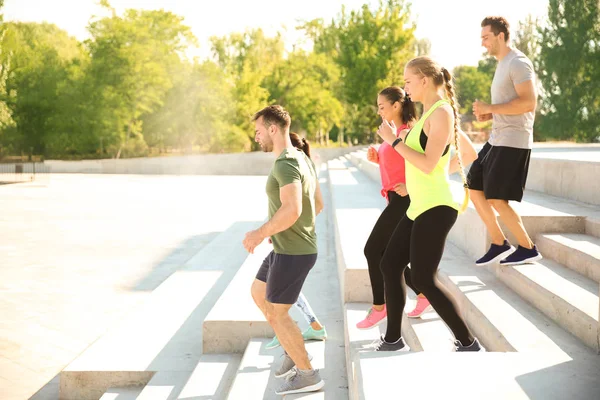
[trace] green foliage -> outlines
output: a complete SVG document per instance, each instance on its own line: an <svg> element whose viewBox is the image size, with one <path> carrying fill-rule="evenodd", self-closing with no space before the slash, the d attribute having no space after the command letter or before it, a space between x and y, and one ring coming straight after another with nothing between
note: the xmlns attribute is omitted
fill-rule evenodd
<svg viewBox="0 0 600 400"><path fill-rule="evenodd" d="M415 54L414 25L410 23L410 9L407 3L401 0L379 1L378 7L374 10L364 4L360 10L347 12L344 7L338 18L327 25L321 20L314 20L306 23L301 27L314 42L314 51L332 58L340 69L341 84L339 88L339 98L344 104L344 117L341 123L350 130L352 136L361 142L367 141L378 124L375 103L378 92L386 86L402 84L404 66ZM421 46L426 50L426 43L421 41Z"/></svg>
<svg viewBox="0 0 600 400"><path fill-rule="evenodd" d="M377 93L386 86L402 85L404 65L414 56L430 54L431 43L426 39L416 39L408 2L404 0L381 0L374 6L364 5L356 10L341 9L340 14L329 22L319 19L304 22L298 27L313 44L311 51L296 49L286 52L281 34L269 38L260 28L211 39L212 60L186 60L184 51L198 42L180 16L161 10L127 10L120 16L107 0L97 2L108 12L107 17L92 19L88 26L90 38L81 44L58 27L45 23L4 23L0 12L0 156L33 152L49 158L132 157L175 149L189 153L193 151L228 152L256 150L252 115L267 104L280 103L290 111L293 130L305 136L317 146L328 145L332 139L340 144L373 142L378 121L375 103ZM540 21L529 18L520 24L514 35L515 45L532 59L543 86L536 126L536 140L540 131L552 138L573 138L588 142L600 136L600 31L597 1L568 2L564 0L551 0L548 21L543 30L537 27ZM497 62L494 58L484 57L477 67L460 66L454 70L461 113L471 116L474 99L490 100L490 88ZM473 125L485 130L489 123Z"/></svg>
<svg viewBox="0 0 600 400"><path fill-rule="evenodd" d="M550 0L547 25L541 31L541 47L538 66L539 74L544 90L541 110L542 118L538 128L551 138L565 139L570 138L588 142L596 140L600 137L600 70L600 6L597 0L568 1L564 0Z"/></svg>
<svg viewBox="0 0 600 400"><path fill-rule="evenodd" d="M471 115L473 111L472 105L474 101L478 99L486 102L490 102L490 89L492 80L489 75L475 67L469 66L459 66L454 69L453 73L456 83L458 99L460 106L460 113Z"/></svg>

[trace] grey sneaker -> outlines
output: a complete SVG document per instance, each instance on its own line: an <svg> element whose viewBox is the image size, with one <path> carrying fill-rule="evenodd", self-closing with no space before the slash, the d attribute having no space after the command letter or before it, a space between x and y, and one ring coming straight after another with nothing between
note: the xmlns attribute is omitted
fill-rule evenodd
<svg viewBox="0 0 600 400"><path fill-rule="evenodd" d="M276 392L277 395L284 395L317 391L324 387L324 382L321 378L318 370L314 370L307 372L300 371L296 368L292 368L292 372L286 379Z"/></svg>
<svg viewBox="0 0 600 400"><path fill-rule="evenodd" d="M293 361L286 351L283 355L284 359L281 365L277 370L275 373L275 377L278 378L282 378L286 377L291 374L292 374L292 370L295 365L294 361ZM308 354L309 361L311 361L313 356L309 355Z"/></svg>
<svg viewBox="0 0 600 400"><path fill-rule="evenodd" d="M410 351L410 347L406 344L403 338L401 336L395 343L391 343L385 342L384 335L380 335L382 336L374 343L374 347L375 351L399 351L406 352Z"/></svg>
<svg viewBox="0 0 600 400"><path fill-rule="evenodd" d="M453 343L455 344L456 352L486 352L486 350L480 343L476 337L471 345L467 346L463 346L461 342L457 340Z"/></svg>

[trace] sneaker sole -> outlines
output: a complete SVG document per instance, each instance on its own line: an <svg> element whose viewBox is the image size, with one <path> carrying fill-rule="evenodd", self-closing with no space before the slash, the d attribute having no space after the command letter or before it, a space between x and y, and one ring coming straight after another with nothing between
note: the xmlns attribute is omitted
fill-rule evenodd
<svg viewBox="0 0 600 400"><path fill-rule="evenodd" d="M280 345L279 343L278 345L272 346L265 346L265 349L268 350L274 349L281 346Z"/></svg>
<svg viewBox="0 0 600 400"><path fill-rule="evenodd" d="M475 262L476 266L485 266L493 264L498 262L502 260L512 254L516 249L514 246L510 246L512 247L508 250L500 254L494 258L487 262L481 263L479 263Z"/></svg>
<svg viewBox="0 0 600 400"><path fill-rule="evenodd" d="M541 254L537 254L539 255L520 261L516 262L504 262L506 263L501 262L500 265L503 266L513 266L536 262L544 258Z"/></svg>
<svg viewBox="0 0 600 400"><path fill-rule="evenodd" d="M322 380L316 384L302 388L294 390L292 390L281 392L276 392L277 395L282 395L293 394L309 392L317 391L323 388L325 384L326 383Z"/></svg>
<svg viewBox="0 0 600 400"><path fill-rule="evenodd" d="M303 338L304 341L309 341L313 340L320 341L324 341L328 338L326 336L324 337L317 338L319 337L317 337Z"/></svg>
<svg viewBox="0 0 600 400"><path fill-rule="evenodd" d="M368 330L374 328L387 321L387 316L386 316L376 323L369 327L363 328L361 328L357 326L357 329L362 330Z"/></svg>
<svg viewBox="0 0 600 400"><path fill-rule="evenodd" d="M425 313L433 310L433 307L430 305L423 310L423 311L417 315L411 315L407 314L407 317L410 318L419 318Z"/></svg>

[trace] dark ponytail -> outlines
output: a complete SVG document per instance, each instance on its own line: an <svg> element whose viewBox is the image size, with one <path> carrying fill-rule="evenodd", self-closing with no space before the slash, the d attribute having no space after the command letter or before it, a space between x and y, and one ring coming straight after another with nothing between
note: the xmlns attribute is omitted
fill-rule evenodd
<svg viewBox="0 0 600 400"><path fill-rule="evenodd" d="M399 102L401 106L401 118L403 123L411 126L415 124L416 118L416 110L415 105L406 94L403 89L397 86L391 86L382 90L378 95L385 96L387 100L394 104L395 102Z"/></svg>
<svg viewBox="0 0 600 400"><path fill-rule="evenodd" d="M302 151L310 158L311 157L310 152L310 145L308 141L301 137L297 134L293 132L290 132L289 137L290 135L291 142L293 146Z"/></svg>

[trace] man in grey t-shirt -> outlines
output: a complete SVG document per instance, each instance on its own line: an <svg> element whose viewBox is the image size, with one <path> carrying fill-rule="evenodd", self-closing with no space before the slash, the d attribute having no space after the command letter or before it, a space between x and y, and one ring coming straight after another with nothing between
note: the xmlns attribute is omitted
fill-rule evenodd
<svg viewBox="0 0 600 400"><path fill-rule="evenodd" d="M472 165L467 179L472 200L478 213L486 225L492 241L492 245L486 254L475 263L480 266L490 264L500 261L500 265L517 265L536 261L543 258L527 233L520 217L510 205L509 200L521 201L527 177L531 149L533 141L533 127L536 104L535 75L531 61L521 52L509 46L509 23L502 17L487 17L482 22L482 45L488 50L488 54L498 59L498 65L493 79L491 91L492 105L476 100L473 105L474 113L479 121L493 120L491 136ZM517 239L519 245L516 250L507 240L496 219L494 208L502 220Z"/></svg>

